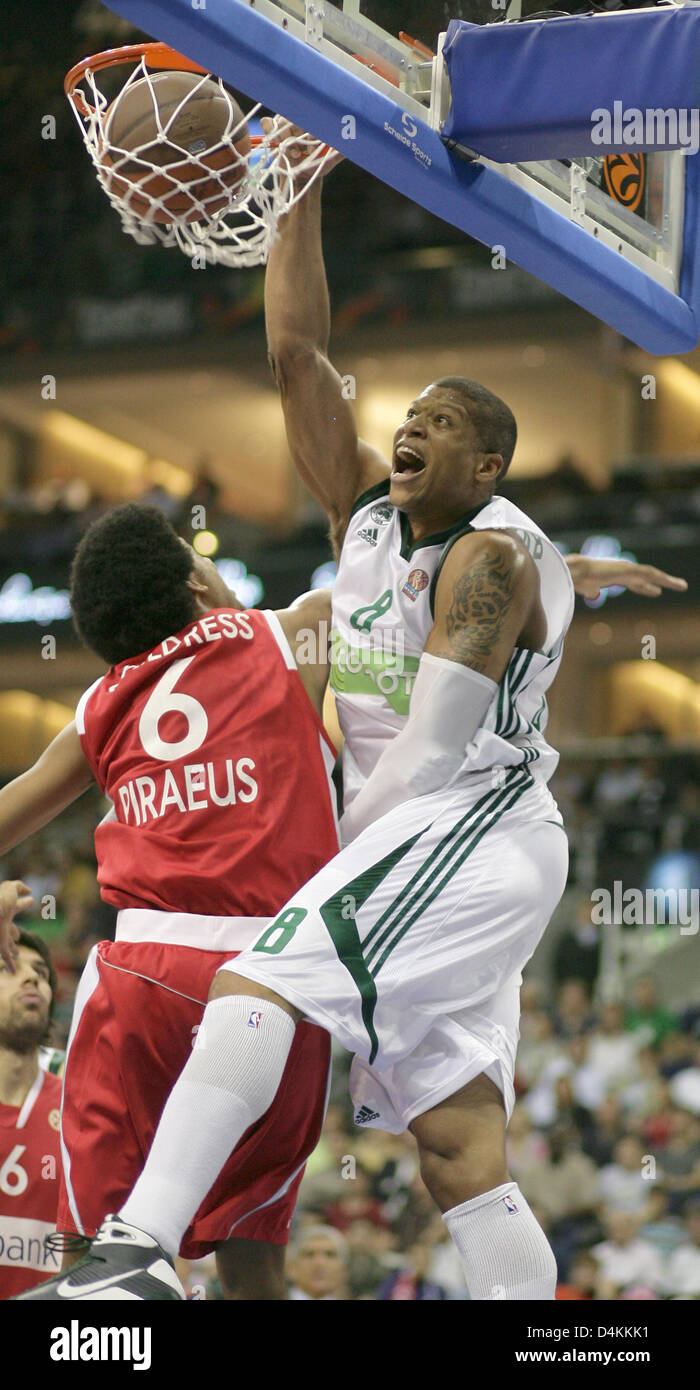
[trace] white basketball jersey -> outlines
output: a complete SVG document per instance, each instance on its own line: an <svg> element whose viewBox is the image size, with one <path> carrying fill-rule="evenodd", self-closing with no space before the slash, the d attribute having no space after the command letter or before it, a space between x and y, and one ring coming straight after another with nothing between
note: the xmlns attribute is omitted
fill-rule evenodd
<svg viewBox="0 0 700 1390"><path fill-rule="evenodd" d="M574 592L568 568L556 547L527 515L506 499L497 495L443 532L412 543L407 518L388 501L389 479L363 493L355 503L343 545L332 595L333 618L331 680L344 739L344 793L347 807L372 771L387 742L403 727L409 712L411 692L421 655L434 622L433 601L438 576L449 549L460 536L477 529L515 529L529 551L539 571L541 600L548 627L542 652L516 648L479 730L466 749L465 761L457 777L527 763L535 776L547 781L554 771L559 757L544 739L547 716L546 691L556 675L574 604Z"/></svg>

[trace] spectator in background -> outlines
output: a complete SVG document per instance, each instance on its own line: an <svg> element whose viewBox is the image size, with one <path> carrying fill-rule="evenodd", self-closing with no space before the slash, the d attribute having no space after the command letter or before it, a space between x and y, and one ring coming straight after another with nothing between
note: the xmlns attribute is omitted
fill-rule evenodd
<svg viewBox="0 0 700 1390"><path fill-rule="evenodd" d="M694 1048L693 1039L675 1029L667 1034L660 1045L660 1057L659 1066L662 1076L670 1080L678 1073L692 1064Z"/></svg>
<svg viewBox="0 0 700 1390"><path fill-rule="evenodd" d="M676 1114L676 1108L672 1101L670 1091L670 1083L659 1075L656 1087L656 1099L651 1111L642 1121L639 1128L645 1141L652 1152L657 1152L666 1146L673 1132ZM624 1098L625 1092L623 1091L620 1098Z"/></svg>
<svg viewBox="0 0 700 1390"><path fill-rule="evenodd" d="M558 1223L565 1223L576 1217L586 1216L594 1211L599 1201L598 1175L594 1164L582 1151L575 1131L568 1125L559 1125L551 1130L549 1137L549 1159L520 1172L520 1187L529 1202L545 1213L553 1231Z"/></svg>
<svg viewBox="0 0 700 1390"><path fill-rule="evenodd" d="M681 1221L670 1213L669 1192L657 1182L649 1184L650 1190L647 1205L647 1218L639 1233L657 1252L664 1260L683 1244L687 1235L686 1229Z"/></svg>
<svg viewBox="0 0 700 1390"><path fill-rule="evenodd" d="M431 1257L428 1275L429 1281L439 1286L445 1291L447 1298L453 1301L469 1299L462 1265L454 1246L450 1239L441 1216L436 1216L423 1233L422 1240L430 1247Z"/></svg>
<svg viewBox="0 0 700 1390"><path fill-rule="evenodd" d="M324 1219L326 1223L344 1234L355 1220L367 1221L379 1226L386 1225L380 1205L371 1195L370 1178L358 1163L348 1179L343 1184L343 1189L339 1197L324 1208Z"/></svg>
<svg viewBox="0 0 700 1390"><path fill-rule="evenodd" d="M411 1188L418 1172L417 1150L413 1136L407 1133L399 1135L369 1129L361 1133L356 1144L357 1156L369 1179L371 1197L379 1204L383 1220L391 1222L399 1220L407 1204Z"/></svg>
<svg viewBox="0 0 700 1390"><path fill-rule="evenodd" d="M401 1256L396 1253L399 1240L396 1230L364 1219L356 1218L347 1229L345 1236L349 1259L347 1273L348 1296L352 1299L374 1299L378 1288L401 1263ZM454 1246L447 1236L450 1249L454 1250ZM462 1267L457 1254L460 1272Z"/></svg>
<svg viewBox="0 0 700 1390"><path fill-rule="evenodd" d="M327 1226L317 1225L302 1229L292 1242L289 1253L288 1270L292 1283L289 1292L289 1300L326 1301L343 1300L347 1298L346 1277L348 1254L346 1242L337 1230Z"/></svg>
<svg viewBox="0 0 700 1390"><path fill-rule="evenodd" d="M591 922L591 901L589 895L583 894L577 902L573 924L565 930L559 938L553 954L551 967L555 984L560 985L569 980L577 980L585 987L588 1000L592 999L599 971L601 950L600 927Z"/></svg>
<svg viewBox="0 0 700 1390"><path fill-rule="evenodd" d="M44 1242L55 1229L61 1163L59 1133L61 1082L39 1066L39 1046L49 1038L55 975L47 945L38 937L22 929L17 940L18 955L13 973L0 959L0 1174L0 1224L2 1256L0 1260L0 1299L8 1299L35 1287L61 1266L56 1254Z"/></svg>
<svg viewBox="0 0 700 1390"><path fill-rule="evenodd" d="M570 1078L573 1094L578 1105L588 1111L593 1111L603 1104L606 1096L606 1080L589 1060L591 1034L583 1034L570 1040L568 1051L571 1062ZM590 1122L585 1128L590 1127Z"/></svg>
<svg viewBox="0 0 700 1390"><path fill-rule="evenodd" d="M663 829L663 851L683 850L696 851L700 840L700 787L690 782L679 788L672 805L668 808Z"/></svg>
<svg viewBox="0 0 700 1390"><path fill-rule="evenodd" d="M159 479L157 466L154 468L152 459L147 464L144 490L139 499L142 503L153 506L158 507L172 524L177 527L182 510L182 503L178 497L168 490Z"/></svg>
<svg viewBox="0 0 700 1390"><path fill-rule="evenodd" d="M685 1200L691 1195L700 1194L700 1123L694 1115L678 1107L672 1114L670 1136L658 1155L658 1175L670 1193L671 1210L676 1214L682 1211Z"/></svg>
<svg viewBox="0 0 700 1390"><path fill-rule="evenodd" d="M622 1003L612 1001L605 1004L601 1010L599 1026L591 1040L588 1055L588 1062L603 1079L607 1087L614 1089L618 1088L629 1078L630 1072L635 1070L637 1053L640 1045L634 1035L625 1030Z"/></svg>
<svg viewBox="0 0 700 1390"><path fill-rule="evenodd" d="M656 1046L663 1041L667 1034L677 1027L677 1021L673 1014L660 1003L656 983L651 976L643 976L636 981L632 987L630 1004L625 1014L625 1026L627 1030L637 1035L641 1046Z"/></svg>
<svg viewBox="0 0 700 1390"><path fill-rule="evenodd" d="M589 1110L577 1103L572 1087L570 1060L563 1056L552 1063L543 1076L538 1086L529 1093L524 1102L525 1107L535 1123L545 1128L562 1124L570 1125L573 1131L581 1135L587 1130L590 1120Z"/></svg>
<svg viewBox="0 0 700 1390"><path fill-rule="evenodd" d="M651 1047L642 1047L637 1056L637 1073L619 1092L620 1102L625 1112L631 1117L645 1121L661 1108L668 1087L659 1074L657 1055Z"/></svg>
<svg viewBox="0 0 700 1390"><path fill-rule="evenodd" d="M700 1298L700 1195L689 1203L685 1212L686 1224L689 1238L670 1255L666 1268L665 1291L674 1296L685 1296L693 1298Z"/></svg>
<svg viewBox="0 0 700 1390"><path fill-rule="evenodd" d="M523 1170L533 1167L547 1159L549 1151L545 1136L535 1128L525 1106L520 1102L515 1105L506 1133L506 1152L509 1171L518 1179Z"/></svg>
<svg viewBox="0 0 700 1390"><path fill-rule="evenodd" d="M604 1298L611 1298L625 1290L642 1284L654 1290L661 1290L664 1285L664 1269L662 1260L653 1246L639 1235L637 1218L630 1212L608 1212L604 1215L608 1238L594 1247L592 1252L599 1262L601 1278L601 1293Z"/></svg>
<svg viewBox="0 0 700 1390"><path fill-rule="evenodd" d="M194 519L199 523L195 529L211 529L218 509L221 488L210 472L210 461L205 457L199 461L190 492L181 505L181 526L192 526L194 507L203 509Z"/></svg>
<svg viewBox="0 0 700 1390"><path fill-rule="evenodd" d="M319 1143L309 1158L299 1191L298 1201L301 1208L321 1213L330 1202L341 1200L345 1192L348 1180L343 1174L348 1170L344 1160L349 1157L348 1148L352 1141L345 1130L343 1113L338 1105L328 1105L322 1133Z"/></svg>
<svg viewBox="0 0 700 1390"><path fill-rule="evenodd" d="M552 1018L545 1009L532 1010L528 1017L527 1034L521 1040L518 1048L516 1064L516 1091L520 1093L536 1085L545 1071L561 1057L561 1045L555 1036Z"/></svg>
<svg viewBox="0 0 700 1390"><path fill-rule="evenodd" d="M557 991L554 1015L554 1025L557 1038L570 1039L590 1030L595 1025L595 1019L591 1011L589 996L585 985L579 980L570 979L564 982Z"/></svg>
<svg viewBox="0 0 700 1390"><path fill-rule="evenodd" d="M566 1282L557 1285L555 1298L559 1301L589 1301L596 1297L600 1276L600 1268L599 1261L591 1251L581 1251L572 1258Z"/></svg>
<svg viewBox="0 0 700 1390"><path fill-rule="evenodd" d="M672 1099L677 1105L690 1111L696 1115L700 1115L700 1039L695 1044L693 1059L691 1065L677 1072L671 1080L670 1091Z"/></svg>
<svg viewBox="0 0 700 1390"><path fill-rule="evenodd" d="M597 778L593 797L595 808L603 814L634 802L641 794L645 779L641 766L636 762L621 758L608 761L603 772Z"/></svg>
<svg viewBox="0 0 700 1390"><path fill-rule="evenodd" d="M612 1161L615 1145L623 1132L623 1118L619 1098L609 1094L594 1113L592 1123L583 1140L583 1150L599 1168Z"/></svg>
<svg viewBox="0 0 700 1390"><path fill-rule="evenodd" d="M651 1184L648 1176L644 1177L644 1148L638 1137L627 1135L618 1141L615 1147L613 1162L605 1165L599 1175L600 1194L610 1212L631 1212L638 1216L647 1215L649 1194Z"/></svg>
<svg viewBox="0 0 700 1390"><path fill-rule="evenodd" d="M378 1300L389 1301L434 1301L447 1299L448 1295L445 1289L428 1278L432 1253L428 1245L422 1243L412 1246L405 1254L403 1266L382 1285L376 1295Z"/></svg>

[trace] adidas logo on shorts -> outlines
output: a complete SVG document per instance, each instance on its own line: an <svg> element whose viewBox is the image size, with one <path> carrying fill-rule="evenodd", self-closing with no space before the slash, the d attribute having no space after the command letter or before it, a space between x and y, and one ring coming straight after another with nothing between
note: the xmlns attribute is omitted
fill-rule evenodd
<svg viewBox="0 0 700 1390"><path fill-rule="evenodd" d="M357 1125L368 1123L373 1120L380 1119L379 1112L375 1112L363 1105L355 1114L354 1121Z"/></svg>

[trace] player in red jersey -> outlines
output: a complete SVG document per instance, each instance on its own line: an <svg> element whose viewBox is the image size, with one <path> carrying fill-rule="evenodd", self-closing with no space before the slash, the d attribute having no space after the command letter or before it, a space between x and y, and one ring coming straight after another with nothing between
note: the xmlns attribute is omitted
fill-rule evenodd
<svg viewBox="0 0 700 1390"><path fill-rule="evenodd" d="M35 1286L58 1269L58 1258L44 1238L55 1230L61 1163L59 1133L61 1080L39 1067L39 1047L47 1035L52 1011L55 976L46 942L26 931L18 932L14 973L0 960L0 1299L9 1299ZM19 883L13 903L26 906L32 900L30 892Z"/></svg>
<svg viewBox="0 0 700 1390"><path fill-rule="evenodd" d="M99 943L88 960L78 990L67 1054L62 1122L64 1177L58 1215L59 1229L91 1237L107 1212L118 1209L143 1166L162 1107L191 1050L214 976L222 963L253 940L289 897L338 849L332 774L336 754L322 726L321 707L327 676L327 645L316 641L316 660L308 662L309 638L330 615L327 593L311 593L291 611L243 611L211 562L196 555L155 509L127 504L92 525L78 548L72 572L72 606L80 635L111 667L81 698L75 718L30 770L0 791L0 852L5 852L54 817L96 780L113 804L94 834L102 897L119 908L116 941ZM200 1208L181 1247L190 1259L216 1248L222 1287L233 1298L283 1298L283 1250L305 1161L318 1140L323 1118L329 1066L329 1040L324 1030L307 1023L301 1029L277 1101L248 1133ZM299 667L294 656L301 641L305 648Z"/></svg>

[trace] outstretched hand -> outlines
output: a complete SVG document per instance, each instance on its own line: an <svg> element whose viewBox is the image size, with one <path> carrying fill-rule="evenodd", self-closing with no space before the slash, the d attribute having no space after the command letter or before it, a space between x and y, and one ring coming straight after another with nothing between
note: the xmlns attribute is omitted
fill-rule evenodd
<svg viewBox="0 0 700 1390"><path fill-rule="evenodd" d="M31 906L34 901L31 891L21 880L0 881L0 957L11 972L15 973L15 963L18 956L17 942L19 935L19 929L14 921L15 915Z"/></svg>
<svg viewBox="0 0 700 1390"><path fill-rule="evenodd" d="M575 590L580 595L589 599L597 599L602 589L617 585L644 596L657 597L666 589L681 592L687 591L686 579L670 575L654 566L623 559L596 559L581 555L568 555L567 560Z"/></svg>
<svg viewBox="0 0 700 1390"><path fill-rule="evenodd" d="M299 127L280 117L262 117L261 122L262 129L267 136L275 132L269 142L272 149L278 148L283 141L289 141L290 137L299 137L285 146L285 154L292 169L299 165L314 151L331 150L322 141L317 140ZM337 151L332 151L324 162L320 177L324 177L345 157ZM299 185L303 186L315 169L313 165L309 170L298 176Z"/></svg>

